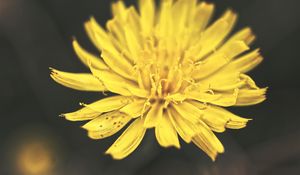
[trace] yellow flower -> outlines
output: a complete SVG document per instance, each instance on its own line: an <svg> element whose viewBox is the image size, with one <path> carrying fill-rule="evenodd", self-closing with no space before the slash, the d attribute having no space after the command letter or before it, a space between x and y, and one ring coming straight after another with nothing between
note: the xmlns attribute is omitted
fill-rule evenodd
<svg viewBox="0 0 300 175"><path fill-rule="evenodd" d="M88 131L88 136L93 139L100 139L108 137L116 133L128 124L127 128L123 133L106 152L116 159L124 158L134 151L140 143L147 129L154 128L157 141L162 146L180 148L178 135L187 143L192 142L205 152L214 160L218 153L224 153L224 147L213 132L224 132L225 128L238 129L245 127L249 119L238 117L222 107L253 105L264 101L266 89L260 89L250 77L245 74L259 64L263 60L258 49L249 52L249 46L255 38L250 28L244 28L228 39L228 36L236 21L237 15L229 9L217 20L209 25L215 5L195 0L162 0L158 9L155 5L155 0L139 0L138 11L134 6L126 7L122 0L112 4L113 18L107 22L105 30L92 18L85 23L85 28L89 37L102 55L96 56L83 49L74 39L73 46L80 60L90 69L91 73L74 73L64 72L52 69L51 77L57 82L63 85L77 90L98 92L107 91L114 93L114 96L105 98L90 104L83 104L83 109L62 115L67 119L73 121L91 120L82 127Z"/></svg>

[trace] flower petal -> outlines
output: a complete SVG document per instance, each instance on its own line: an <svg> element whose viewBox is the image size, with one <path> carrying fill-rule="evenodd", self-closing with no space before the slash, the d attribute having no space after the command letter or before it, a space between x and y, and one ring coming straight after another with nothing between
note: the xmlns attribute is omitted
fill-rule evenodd
<svg viewBox="0 0 300 175"><path fill-rule="evenodd" d="M124 2L122 1L118 1L113 3L112 4L112 12L114 17L119 17L124 19L127 17L123 15L127 14L125 13L126 9L126 6Z"/></svg>
<svg viewBox="0 0 300 175"><path fill-rule="evenodd" d="M74 50L82 62L88 67L89 67L89 61L95 68L100 69L105 69L105 70L109 69L105 63L104 63L100 57L96 57L96 56L88 52L80 46L76 39L74 39L72 45L73 43L73 46Z"/></svg>
<svg viewBox="0 0 300 175"><path fill-rule="evenodd" d="M238 41L243 41L248 45L249 45L255 40L255 36L252 31L251 28L247 27L239 31L234 35L231 37L230 38L224 45L225 45L231 42Z"/></svg>
<svg viewBox="0 0 300 175"><path fill-rule="evenodd" d="M172 26L173 22L172 13L172 0L164 0L166 1L161 1L160 6L160 7L157 18L157 24L155 27L155 34L159 37L164 37L170 39L171 39L173 30Z"/></svg>
<svg viewBox="0 0 300 175"><path fill-rule="evenodd" d="M183 74L182 70L177 68L174 68L170 70L168 76L168 87L164 87L170 91L168 92L177 92L180 88L182 86L183 80Z"/></svg>
<svg viewBox="0 0 300 175"><path fill-rule="evenodd" d="M151 73L147 68L143 68L143 69L138 70L138 83L140 88L146 89L148 89L146 90L151 89Z"/></svg>
<svg viewBox="0 0 300 175"><path fill-rule="evenodd" d="M252 90L248 89L241 89L238 94L236 106L245 106L257 104L263 102L266 98L265 94L267 89L268 88L264 88L260 89L256 89Z"/></svg>
<svg viewBox="0 0 300 175"><path fill-rule="evenodd" d="M132 76L135 74L133 67L134 66L130 64L119 52L111 50L103 50L101 56L104 60L107 65L113 70L120 75L128 79L136 81L136 78Z"/></svg>
<svg viewBox="0 0 300 175"><path fill-rule="evenodd" d="M207 89L224 91L228 89L228 90L232 90L232 88L230 88L230 86L235 87L235 86L233 85L237 85L236 87L238 87L239 87L238 84L241 80L240 76L241 74L240 72L232 70L225 71L224 72L222 68L220 71L218 71L215 73L206 78L199 81L200 87L201 85L203 90L205 86Z"/></svg>
<svg viewBox="0 0 300 175"><path fill-rule="evenodd" d="M235 89L233 90L225 93L223 92L217 93L214 95L211 96L220 96L220 97L214 100L210 101L209 102L209 103L214 104L220 106L228 107L231 106L235 105L237 101L237 97L239 92L239 89Z"/></svg>
<svg viewBox="0 0 300 175"><path fill-rule="evenodd" d="M90 20L86 21L84 24L85 29L89 38L97 48L100 52L102 50L104 46L108 47L109 46L111 47L112 45L105 30L98 24L94 17L91 17ZM99 40L99 38L102 38L102 40Z"/></svg>
<svg viewBox="0 0 300 175"><path fill-rule="evenodd" d="M201 122L199 124L199 134L198 134L192 139L193 143L201 149L206 153L208 154L210 158L214 161L218 153L222 153L224 152L224 148L222 144L212 131L209 128L205 123Z"/></svg>
<svg viewBox="0 0 300 175"><path fill-rule="evenodd" d="M201 30L205 29L211 18L214 11L214 5L206 2L201 2L196 8L194 20L194 24L196 24L198 25L194 27L196 28L199 28Z"/></svg>
<svg viewBox="0 0 300 175"><path fill-rule="evenodd" d="M169 118L177 132L180 136L186 143L190 143L192 139L192 137L196 135L195 129L191 124L191 123L185 120L184 119L175 109L171 108L167 110L167 114Z"/></svg>
<svg viewBox="0 0 300 175"><path fill-rule="evenodd" d="M229 73L219 77L215 78L215 81L210 84L210 87L212 90L224 92L226 91L229 92L235 89L247 88L252 89L259 89L252 78L250 76L243 74L241 74L238 72L237 71L235 75L233 71L232 74Z"/></svg>
<svg viewBox="0 0 300 175"><path fill-rule="evenodd" d="M86 129L88 132L88 136L93 139L102 139L110 136L116 133L124 127L131 119L131 117L126 114L117 111L113 111L113 112L106 113L101 115L82 126L82 128Z"/></svg>
<svg viewBox="0 0 300 175"><path fill-rule="evenodd" d="M204 113L202 119L213 131L217 132L221 132L225 131L225 128L236 129L240 129L245 127L247 123L250 119L243 118L236 115L230 112L223 108L212 105L205 105L201 103L194 101L189 102L199 108L203 109Z"/></svg>
<svg viewBox="0 0 300 175"><path fill-rule="evenodd" d="M105 91L107 90L103 84L95 77L91 74L85 73L72 73L60 71L52 68L50 68L52 72L51 73L50 75L53 80L62 85L73 89L84 91L97 91L95 92Z"/></svg>
<svg viewBox="0 0 300 175"><path fill-rule="evenodd" d="M224 106L226 107L235 105L236 103L239 90L240 89L234 89L234 90L226 92L209 92L211 91L205 92L199 92L195 91L187 92L186 95L187 98L190 99L196 100L205 103L209 103L214 104L220 106Z"/></svg>
<svg viewBox="0 0 300 175"><path fill-rule="evenodd" d="M147 129L143 127L144 120L141 118L137 118L123 133L113 144L106 152L106 154L111 154L114 159L122 159L126 157L134 151L140 143L145 134L146 130Z"/></svg>
<svg viewBox="0 0 300 175"><path fill-rule="evenodd" d="M157 102L153 104L150 109L146 116L144 124L144 127L149 128L155 127L160 121L163 116L163 105L158 102Z"/></svg>
<svg viewBox="0 0 300 175"><path fill-rule="evenodd" d="M254 87L255 85L250 81L254 82L250 78L243 74L241 73L247 72L254 68L256 66L262 61L262 57L258 54L258 49L236 59L225 66L211 75L200 81L201 85L209 87L210 89L223 91L228 90L235 88L239 88L240 86L251 83Z"/></svg>
<svg viewBox="0 0 300 175"><path fill-rule="evenodd" d="M122 76L131 80L135 80L135 78L131 76L134 74L133 67L129 61L121 55L121 54L116 48L113 44L108 35L96 21L93 17L89 21L85 23L86 30L87 30L90 37L95 43L94 43L98 48L98 49L102 51L101 56L106 64L115 72ZM112 20L111 23L113 22Z"/></svg>
<svg viewBox="0 0 300 175"><path fill-rule="evenodd" d="M142 30L142 34L145 36L149 35L150 33L151 32L152 32L155 19L155 1L151 0L139 0L139 4L140 18Z"/></svg>
<svg viewBox="0 0 300 175"><path fill-rule="evenodd" d="M177 148L180 148L180 144L178 138L177 133L170 120L167 115L169 115L165 112L159 123L155 128L155 134L158 142L161 146L165 147L169 147L173 146Z"/></svg>
<svg viewBox="0 0 300 175"><path fill-rule="evenodd" d="M249 49L249 48L244 42L240 41L236 41L229 44L225 47L226 46L223 47L214 54L208 57L209 58L201 63L193 73L193 77L198 80L206 77L210 75L218 70L227 64L235 57L240 54Z"/></svg>
<svg viewBox="0 0 300 175"><path fill-rule="evenodd" d="M197 0L188 0L190 1L182 0L178 0L174 2L172 8L173 14L172 18L174 21L172 26L177 30L173 31L176 32L172 35L177 35L181 36L181 35L184 31L189 26L193 16L195 12L195 8L197 3ZM198 25L197 28L199 27Z"/></svg>
<svg viewBox="0 0 300 175"><path fill-rule="evenodd" d="M68 120L71 121L81 121L90 120L95 118L99 116L100 114L101 116L101 112L96 111L91 109L87 107L83 107L83 108L74 112L67 113L63 114L60 115L64 117Z"/></svg>
<svg viewBox="0 0 300 175"><path fill-rule="evenodd" d="M111 42L117 51L118 51L128 60L132 60L128 54L127 44L126 44L124 31L123 26L127 23L120 18L121 16L118 16L118 17L108 21L106 25L106 27L108 30L108 36ZM124 16L122 16L122 18L127 16L127 13L125 13ZM113 48L112 50L114 50Z"/></svg>
<svg viewBox="0 0 300 175"><path fill-rule="evenodd" d="M148 97L149 93L147 90L139 88L139 87L136 82L131 81L126 79L111 72L107 71L101 71L94 68L90 65L91 72L92 72L94 76L98 77L103 83L104 85L109 91L126 96L130 96L134 95L138 97Z"/></svg>
<svg viewBox="0 0 300 175"><path fill-rule="evenodd" d="M203 114L203 110L202 112L199 108L197 108L193 105L186 101L183 102L178 104L175 104L171 106L184 118L189 121L193 123L197 123L200 119Z"/></svg>
<svg viewBox="0 0 300 175"><path fill-rule="evenodd" d="M200 121L198 124L198 132L197 136L195 136L196 138L199 137L204 141L207 146L212 148L216 150L218 153L222 153L224 152L224 148L222 144L219 140L211 130L204 122Z"/></svg>
<svg viewBox="0 0 300 175"><path fill-rule="evenodd" d="M112 96L114 97L109 97L105 98L93 103L89 104L82 104L85 106L93 110L100 112L107 112L122 108L123 107L133 101L132 100L130 97L120 96Z"/></svg>
<svg viewBox="0 0 300 175"><path fill-rule="evenodd" d="M192 140L194 144L202 150L203 150L214 162L218 153L217 150L216 151L213 147L207 146L207 144L204 140L203 138L198 135L192 138L194 139Z"/></svg>
<svg viewBox="0 0 300 175"><path fill-rule="evenodd" d="M196 58L197 60L201 59L206 55L212 51L218 48L218 47L229 33L235 23L237 16L235 13L228 9L222 17L209 27L204 32L199 42L200 46L197 55L196 53Z"/></svg>
<svg viewBox="0 0 300 175"><path fill-rule="evenodd" d="M127 114L133 118L134 118L138 117L142 115L147 111L149 106L145 106L146 100L144 99L136 99L131 103L130 103L119 110L122 112Z"/></svg>
<svg viewBox="0 0 300 175"><path fill-rule="evenodd" d="M203 115L201 116L201 120L205 122L213 131L218 132L220 133L225 131L225 127L227 123L229 120L227 117L219 116L219 114L212 110L212 109L211 105L205 104L199 102L193 101L189 101L190 103L196 107L197 107L202 110L203 110Z"/></svg>
<svg viewBox="0 0 300 175"><path fill-rule="evenodd" d="M125 96L129 96L133 95L124 87L125 82L129 82L127 80L121 77L116 75L113 73L106 71L101 71L91 67L90 65L90 67L91 71L95 77L96 76L101 81L108 90L114 93L116 93Z"/></svg>
<svg viewBox="0 0 300 175"><path fill-rule="evenodd" d="M240 72L245 73L251 70L256 67L256 66L262 62L263 58L260 54L259 51L259 49L257 49L240 57L231 62L228 66L229 67L226 67L224 71L233 70L239 71Z"/></svg>
<svg viewBox="0 0 300 175"><path fill-rule="evenodd" d="M125 44L127 45L129 52L131 55L131 61L132 59L135 64L140 58L140 54L142 49L141 46L142 46L140 34L140 29L136 27L140 26L138 20L134 20L139 17L138 16L138 15L134 8L130 8L128 12L128 21L133 21L130 23L128 23L123 26L124 30L126 43Z"/></svg>

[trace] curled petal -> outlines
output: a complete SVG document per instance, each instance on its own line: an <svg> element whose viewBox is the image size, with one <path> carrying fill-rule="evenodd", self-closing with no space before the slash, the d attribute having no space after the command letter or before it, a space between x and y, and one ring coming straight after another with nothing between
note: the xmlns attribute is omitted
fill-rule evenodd
<svg viewBox="0 0 300 175"><path fill-rule="evenodd" d="M236 106L245 106L257 104L263 102L266 98L265 94L267 89L268 88L263 88L261 89L241 89L238 94Z"/></svg>
<svg viewBox="0 0 300 175"><path fill-rule="evenodd" d="M206 105L202 103L194 101L189 102L198 108L202 109L204 114L201 119L202 120L214 131L217 132L224 132L226 127L227 128L234 129L239 129L244 128L250 119L240 117L230 112L223 108L212 105Z"/></svg>
<svg viewBox="0 0 300 175"><path fill-rule="evenodd" d="M52 68L50 68L51 70L51 78L60 84L73 89L84 91L98 91L98 92L107 90L105 86L94 76L92 74L84 73L73 73L60 71Z"/></svg>

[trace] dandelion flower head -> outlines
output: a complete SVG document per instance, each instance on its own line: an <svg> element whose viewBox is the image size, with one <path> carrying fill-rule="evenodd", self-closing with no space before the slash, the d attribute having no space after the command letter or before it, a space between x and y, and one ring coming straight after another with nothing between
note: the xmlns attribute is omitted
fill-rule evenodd
<svg viewBox="0 0 300 175"><path fill-rule="evenodd" d="M85 50L74 38L73 43L74 49L79 58L89 69L91 73L73 73L60 71L52 68L51 77L57 82L67 87L82 91L109 92L115 95L106 97L90 104L82 104L83 108L77 111L63 114L66 119L72 121L88 121L81 127L87 130L89 137L93 139L102 139L117 133L124 127L126 128L120 136L106 152L116 159L123 159L133 152L141 142L147 130L152 128L159 144L163 147L172 147L180 148L179 136L186 143L192 142L214 160L218 153L224 153L224 147L213 132L222 133L226 128L235 129L244 128L249 120L238 116L228 111L224 107L253 105L264 101L266 88L259 88L255 83L246 73L258 65L263 59L258 49L249 52L249 45L254 41L255 37L250 28L246 27L229 37L237 18L237 14L231 10L227 10L220 18L213 22L210 21L214 10L213 4L195 0L161 0L158 6L154 0L139 0L137 8L133 6L126 6L123 1L113 2L112 7L113 18L107 22L105 27L101 27L93 17L84 24L88 36L98 50L98 54L92 54Z"/></svg>

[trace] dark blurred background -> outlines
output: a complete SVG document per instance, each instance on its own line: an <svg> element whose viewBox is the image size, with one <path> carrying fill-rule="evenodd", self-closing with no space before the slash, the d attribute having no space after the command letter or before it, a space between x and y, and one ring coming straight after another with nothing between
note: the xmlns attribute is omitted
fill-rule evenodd
<svg viewBox="0 0 300 175"><path fill-rule="evenodd" d="M61 86L50 79L48 66L54 67L65 71L80 72L88 71L80 62L75 55L71 46L71 39L74 35L83 46L91 51L96 51L88 40L83 28L83 22L93 15L103 25L111 17L109 0L0 0L0 107L1 118L0 137L0 175L16 175L20 174L29 175L111 175L115 174L130 175L146 174L201 175L300 175L300 110L299 105L300 95L299 91L300 85L299 71L300 63L299 45L300 41L300 25L299 0L207 0L216 4L216 16L220 15L226 8L231 8L239 13L239 19L236 30L246 26L251 26L258 38L253 47L260 47L265 58L263 63L250 73L260 87L269 87L268 98L264 103L255 106L240 108L231 108L234 112L242 116L253 118L247 127L241 130L230 130L218 136L224 144L226 152L218 157L216 162L212 162L205 154L193 145L182 143L182 150L159 148L152 130L148 131L140 147L129 157L120 161L116 161L103 154L119 134L103 140L92 140L87 137L85 131L78 127L83 123L69 122L58 116L61 113L79 109L78 102L91 102L102 97L102 94L75 91ZM135 3L135 0L130 0L127 4Z"/></svg>

